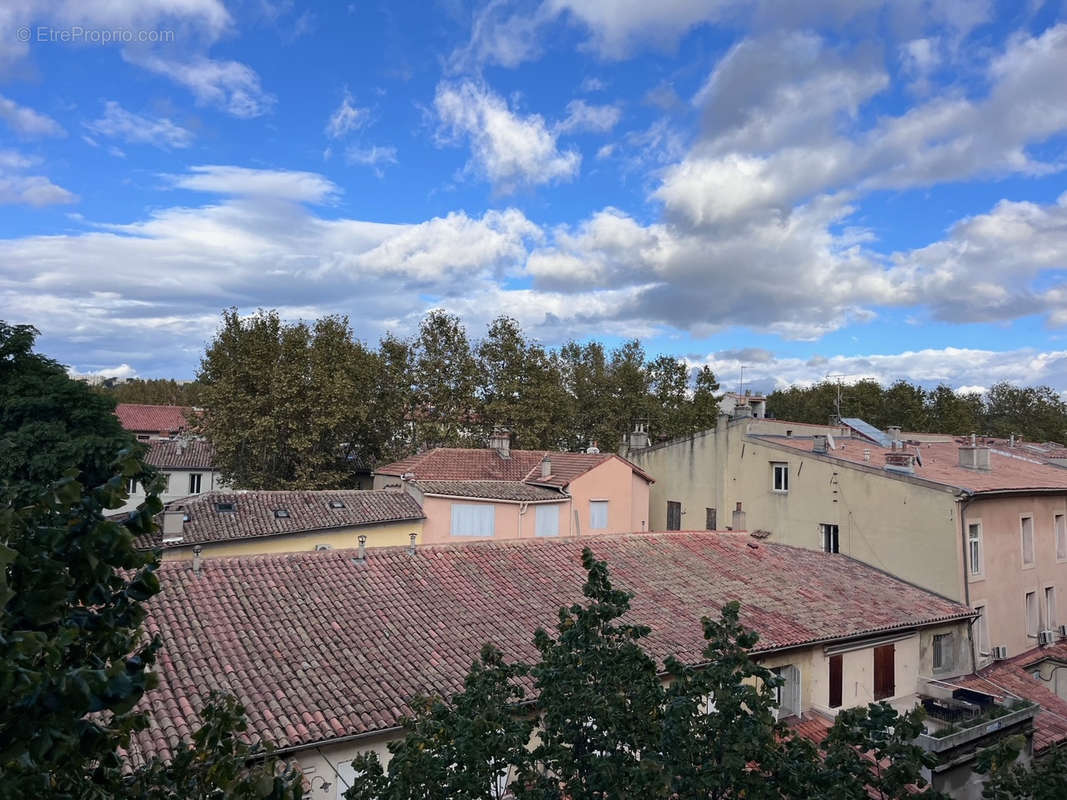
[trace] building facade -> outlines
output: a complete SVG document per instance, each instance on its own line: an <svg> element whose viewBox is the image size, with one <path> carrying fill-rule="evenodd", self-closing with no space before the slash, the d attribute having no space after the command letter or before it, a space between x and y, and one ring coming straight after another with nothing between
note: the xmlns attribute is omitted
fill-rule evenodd
<svg viewBox="0 0 1067 800"><path fill-rule="evenodd" d="M174 439L156 438L147 442L148 450L144 458L146 465L156 468L162 476L163 488L159 496L164 504L203 493L218 491L226 488L220 472L214 464L214 450L205 439L179 437ZM132 510L145 500L146 493L143 485L131 479L127 484L128 500L118 511L122 512Z"/></svg>

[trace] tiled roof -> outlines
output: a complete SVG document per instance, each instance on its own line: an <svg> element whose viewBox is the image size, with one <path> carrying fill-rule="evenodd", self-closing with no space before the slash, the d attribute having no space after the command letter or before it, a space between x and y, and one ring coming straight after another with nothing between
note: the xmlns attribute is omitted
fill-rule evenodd
<svg viewBox="0 0 1067 800"><path fill-rule="evenodd" d="M587 544L608 564L616 584L636 593L631 617L652 626L648 649L658 661L671 654L697 663L704 648L701 616L717 614L726 601L742 601L742 622L762 633L757 651L793 646L973 616L968 608L924 591L846 557L762 542L737 533L676 532L421 546L413 556L404 547L375 549L357 563L353 549L210 559L196 575L187 561L164 562L158 571L163 591L148 602L147 630L165 642L158 661L159 686L142 706L150 712L151 728L138 738L140 753L165 753L196 727L195 711L212 688L234 693L247 708L251 730L285 748L392 728L406 714L408 699L423 692L447 696L455 692L483 643L494 642L510 658L535 660L532 635L538 626L553 627L559 608L582 599L581 549Z"/></svg>
<svg viewBox="0 0 1067 800"><path fill-rule="evenodd" d="M411 473L417 480L450 481L464 480L479 481L521 481L564 488L575 479L612 458L617 458L647 480L653 480L634 464L612 453L570 453L540 450L510 450L508 458L503 458L495 449L459 448L436 448L375 469L378 475L400 476ZM541 477L541 462L547 455L551 464L551 475Z"/></svg>
<svg viewBox="0 0 1067 800"><path fill-rule="evenodd" d="M116 406L115 412L118 417L123 428L131 431L157 433L164 431L174 433L189 426L188 419L194 411L191 407L182 407L170 405L154 405L121 403Z"/></svg>
<svg viewBox="0 0 1067 800"><path fill-rule="evenodd" d="M156 440L149 443L149 451L145 458L146 463L152 466L165 469L213 469L214 461L214 453L213 448L209 442L199 439L184 441L180 439L172 440Z"/></svg>
<svg viewBox="0 0 1067 800"><path fill-rule="evenodd" d="M968 469L959 465L959 449L965 440L949 442L925 442L918 445L905 445L903 452L920 455L922 464L915 463L913 476L974 492L1006 490L1047 489L1067 489L1067 469L1043 463L1037 459L996 447L992 448L990 456L991 469L987 471ZM832 458L878 468L885 467L885 454L895 452L867 442L848 439L836 442L836 448L825 454ZM753 438L802 451L812 451L812 438L786 437L750 434ZM869 465L864 460L864 449L871 451Z"/></svg>
<svg viewBox="0 0 1067 800"><path fill-rule="evenodd" d="M515 501L562 500L566 497L558 490L516 481L449 480L417 480L412 482L426 494Z"/></svg>
<svg viewBox="0 0 1067 800"><path fill-rule="evenodd" d="M388 490L331 490L327 491L280 491L208 492L169 503L168 509L185 511L190 519L183 524L182 540L169 546L184 546L379 523L424 519L422 509L413 497L404 492ZM157 532L148 537L142 537L138 544L143 547L159 547L162 535ZM232 504L234 511L219 511L219 504ZM274 512L284 508L290 516L278 518ZM331 501L343 503L341 508L331 508ZM157 521L162 525L162 515Z"/></svg>
<svg viewBox="0 0 1067 800"><path fill-rule="evenodd" d="M1002 699L1007 696L1023 698L1039 704L1040 709L1034 718L1034 750L1040 752L1067 739L1067 701L1058 696L1050 687L1048 682L1033 677L1031 667L1037 662L1049 658L1067 663L1067 642L1061 641L1051 646L1031 650L1006 660L996 662L972 675L951 680L950 684L963 686L990 694Z"/></svg>

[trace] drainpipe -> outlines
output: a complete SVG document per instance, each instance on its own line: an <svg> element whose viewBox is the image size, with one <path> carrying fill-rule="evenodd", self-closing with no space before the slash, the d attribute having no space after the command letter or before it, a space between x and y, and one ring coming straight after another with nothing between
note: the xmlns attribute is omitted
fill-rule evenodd
<svg viewBox="0 0 1067 800"><path fill-rule="evenodd" d="M965 603L970 610L970 600L969 585L968 562L969 557L965 516L965 511L974 498L968 493L962 492L957 498L961 537L961 556L963 584L965 597ZM977 671L978 651L975 641L974 620L972 619L970 626L970 646L972 658L972 673ZM988 630L988 617L986 622Z"/></svg>

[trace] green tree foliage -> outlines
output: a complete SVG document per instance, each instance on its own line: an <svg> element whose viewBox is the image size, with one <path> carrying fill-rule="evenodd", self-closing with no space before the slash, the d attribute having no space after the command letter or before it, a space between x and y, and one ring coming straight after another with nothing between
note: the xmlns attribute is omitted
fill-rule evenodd
<svg viewBox="0 0 1067 800"><path fill-rule="evenodd" d="M982 751L978 754L977 771L989 775L982 796L988 800L1061 800L1067 796L1067 748L1058 745L1030 767L1018 762L1018 758L1026 743L1022 736L1004 738L995 746Z"/></svg>
<svg viewBox="0 0 1067 800"><path fill-rule="evenodd" d="M60 478L72 468L80 471L87 485L96 485L108 479L114 454L124 447L136 447L133 437L123 430L113 412L115 402L108 397L92 391L86 384L70 379L63 367L56 362L32 351L38 331L29 325L9 325L0 321L0 503L12 500L17 503L34 502L41 488Z"/></svg>
<svg viewBox="0 0 1067 800"><path fill-rule="evenodd" d="M195 381L179 382L172 379L141 379L137 378L112 385L106 384L94 387L94 391L109 397L117 403L190 406L202 406L201 391L202 387Z"/></svg>
<svg viewBox="0 0 1067 800"><path fill-rule="evenodd" d="M705 365L698 372L696 376L693 397L692 407L691 429L695 431L701 431L715 427L719 411L719 401L722 395L718 394L720 386L711 368Z"/></svg>
<svg viewBox="0 0 1067 800"><path fill-rule="evenodd" d="M423 318L414 347L415 444L420 447L465 446L478 442L476 408L477 365L466 331L458 317L436 309Z"/></svg>
<svg viewBox="0 0 1067 800"><path fill-rule="evenodd" d="M1012 434L1033 441L1067 441L1067 405L1054 389L1048 386L1018 387L1005 382L997 383L983 396L973 393L959 394L943 384L929 390L903 380L884 388L875 381L865 380L848 385L825 381L806 388L794 387L773 392L768 398L768 412L779 419L824 424L835 415L839 393L841 417L859 417L881 429L898 424L905 430L935 432L959 435L975 433L1006 438Z"/></svg>
<svg viewBox="0 0 1067 800"><path fill-rule="evenodd" d="M606 565L584 549L585 602L560 609L554 636L538 629L533 640L540 656L536 665L506 664L498 650L488 646L466 679L464 691L451 700L421 698L411 704L415 715L405 722L406 736L388 745L392 758L386 771L372 752L354 761L357 778L344 796L349 800L484 799L503 797L502 774L513 776L510 790L518 800L606 800L638 797L647 800L805 799L862 800L871 796L903 800L925 784L921 773L932 757L910 743L921 727L921 709L901 716L885 703L843 711L821 746L793 735L775 719L775 693L782 679L749 656L759 637L740 624L738 603L727 604L718 620L703 619L706 646L699 669L671 657L662 671L642 647L650 629L629 619L631 595L613 586ZM533 708L526 707L520 679L527 675L533 678L538 697ZM922 796L937 800L943 796L929 790Z"/></svg>

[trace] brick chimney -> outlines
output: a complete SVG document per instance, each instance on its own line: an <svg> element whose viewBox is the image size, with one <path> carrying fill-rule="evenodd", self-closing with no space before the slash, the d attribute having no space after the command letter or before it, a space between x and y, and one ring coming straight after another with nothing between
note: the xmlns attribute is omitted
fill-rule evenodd
<svg viewBox="0 0 1067 800"><path fill-rule="evenodd" d="M498 427L493 430L489 440L489 448L495 450L503 459L510 459L510 431L506 428Z"/></svg>

